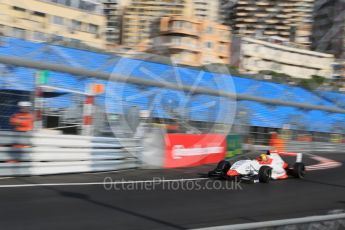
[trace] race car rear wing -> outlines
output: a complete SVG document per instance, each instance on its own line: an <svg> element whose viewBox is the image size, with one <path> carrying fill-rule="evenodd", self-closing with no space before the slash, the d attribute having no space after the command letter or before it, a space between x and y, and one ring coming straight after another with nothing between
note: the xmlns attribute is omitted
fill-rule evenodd
<svg viewBox="0 0 345 230"><path fill-rule="evenodd" d="M296 162L302 162L303 154L301 153L287 152L281 151L277 151L273 150L275 151L271 151L271 153L275 153L280 155L283 156L289 156L296 157Z"/></svg>

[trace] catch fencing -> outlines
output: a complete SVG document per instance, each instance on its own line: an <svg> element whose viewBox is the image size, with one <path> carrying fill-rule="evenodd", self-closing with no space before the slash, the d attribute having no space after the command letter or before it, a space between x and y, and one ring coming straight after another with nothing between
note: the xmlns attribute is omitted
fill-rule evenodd
<svg viewBox="0 0 345 230"><path fill-rule="evenodd" d="M128 150L127 141L136 143L134 148L140 148L140 140L145 134L139 132L138 127L147 125L153 127L160 125L177 133L218 133L227 134L235 122L239 126L247 123L246 119L239 119L242 115L236 113L236 101L252 101L274 106L280 105L306 109L322 110L331 113L345 114L345 110L340 108L323 106L264 98L243 94L236 95L235 91L223 91L216 88L214 77L211 81L198 82L197 76L187 76L194 80L182 83L177 81L172 81L170 70L160 76L151 76L150 69L137 66L128 73L129 64L115 66L111 59L98 64L91 60L84 65L75 64L76 57L66 60L59 60L59 55L49 53L40 53L53 61L34 61L26 59L0 55L0 72L5 73L0 80L0 101L3 106L0 123L0 130L13 130L9 122L9 117L18 110L16 105L18 101L27 100L33 102L36 122L42 118L41 124L33 134L6 132L1 134L1 156L0 175L41 175L53 173L84 172L89 171L102 171L136 167L139 158L137 154L128 155ZM91 92L89 87L96 84L103 85L107 94ZM61 134L52 135L46 132L40 133L41 129L61 131ZM17 144L29 146L28 148L13 148ZM204 86L208 83L213 84L213 88ZM261 138L259 142L267 140L266 136ZM18 161L14 164L8 162L13 160ZM233 116L235 120L229 120L229 116Z"/></svg>
<svg viewBox="0 0 345 230"><path fill-rule="evenodd" d="M97 137L74 135L63 135L56 132L47 132L23 133L4 131L0 131L0 164L0 176L29 175L41 175L67 173L107 171L131 168L135 168L139 166L138 158L141 148L139 144L139 140L132 138L117 138Z"/></svg>

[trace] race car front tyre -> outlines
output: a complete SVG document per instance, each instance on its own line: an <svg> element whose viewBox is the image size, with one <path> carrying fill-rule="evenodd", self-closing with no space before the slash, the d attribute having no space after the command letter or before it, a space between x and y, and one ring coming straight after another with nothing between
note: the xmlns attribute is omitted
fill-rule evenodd
<svg viewBox="0 0 345 230"><path fill-rule="evenodd" d="M263 166L259 169L259 173L258 175L260 184L261 183L269 183L270 179L271 179L272 169L271 167L267 166Z"/></svg>
<svg viewBox="0 0 345 230"><path fill-rule="evenodd" d="M292 174L295 178L304 178L305 176L305 165L303 163L299 162L297 163L295 163L293 167Z"/></svg>

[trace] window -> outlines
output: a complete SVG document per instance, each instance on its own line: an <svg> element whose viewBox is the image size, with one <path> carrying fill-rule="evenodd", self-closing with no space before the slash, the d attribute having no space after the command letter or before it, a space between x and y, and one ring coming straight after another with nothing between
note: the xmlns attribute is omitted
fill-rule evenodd
<svg viewBox="0 0 345 230"><path fill-rule="evenodd" d="M26 9L19 7L15 6L11 7L13 8L13 10L25 12L26 10Z"/></svg>
<svg viewBox="0 0 345 230"><path fill-rule="evenodd" d="M81 0L79 3L79 7L77 8L84 10L89 11L91 12L96 11L97 5L97 4L90 2Z"/></svg>
<svg viewBox="0 0 345 230"><path fill-rule="evenodd" d="M64 25L64 18L57 16L53 16L52 18L52 22L55 24L60 25Z"/></svg>
<svg viewBox="0 0 345 230"><path fill-rule="evenodd" d="M207 42L205 42L205 47L210 49L213 48L213 43L209 41Z"/></svg>
<svg viewBox="0 0 345 230"><path fill-rule="evenodd" d="M176 45L179 45L181 42L181 37L172 37L171 40L172 43Z"/></svg>
<svg viewBox="0 0 345 230"><path fill-rule="evenodd" d="M12 31L12 35L13 37L22 38L24 39L26 36L26 30L18 28L13 28Z"/></svg>
<svg viewBox="0 0 345 230"><path fill-rule="evenodd" d="M192 28L192 24L189 22L183 22L183 28L191 29Z"/></svg>
<svg viewBox="0 0 345 230"><path fill-rule="evenodd" d="M59 42L64 40L64 37L62 36L56 35L52 35L51 39L53 43L54 42Z"/></svg>
<svg viewBox="0 0 345 230"><path fill-rule="evenodd" d="M44 33L35 31L34 33L33 31L33 39L36 40L42 41L45 40L46 37Z"/></svg>
<svg viewBox="0 0 345 230"><path fill-rule="evenodd" d="M81 30L81 25L82 23L81 22L76 20L72 20L72 29L79 30Z"/></svg>
<svg viewBox="0 0 345 230"><path fill-rule="evenodd" d="M174 29L178 29L182 28L182 22L180 21L174 21L172 24L172 28Z"/></svg>
<svg viewBox="0 0 345 230"><path fill-rule="evenodd" d="M73 44L77 45L81 44L81 41L77 39L72 39L69 41Z"/></svg>
<svg viewBox="0 0 345 230"><path fill-rule="evenodd" d="M87 30L91 33L92 33L96 34L98 31L98 26L93 24L89 24L89 30Z"/></svg>
<svg viewBox="0 0 345 230"><path fill-rule="evenodd" d="M45 15L47 14L40 12L36 11L35 10L32 14L36 16L43 17L47 16Z"/></svg>
<svg viewBox="0 0 345 230"><path fill-rule="evenodd" d="M205 31L207 32L205 33L210 33L208 34L213 33L213 28L209 26L208 26Z"/></svg>

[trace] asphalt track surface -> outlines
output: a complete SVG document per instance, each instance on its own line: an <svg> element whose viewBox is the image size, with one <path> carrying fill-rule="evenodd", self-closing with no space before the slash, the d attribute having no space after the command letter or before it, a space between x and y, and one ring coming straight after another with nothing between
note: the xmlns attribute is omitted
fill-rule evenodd
<svg viewBox="0 0 345 230"><path fill-rule="evenodd" d="M281 181L274 181L268 184L240 184L241 188L234 186L232 190L230 182L201 179L199 173L207 171L214 166L205 166L196 168L165 170L133 170L100 174L82 174L36 177L0 178L0 228L8 230L21 229L84 229L181 229L205 227L289 218L301 217L319 214L326 214L334 210L345 209L345 154L317 154L343 163L342 167L337 168L310 172L304 180L292 179ZM102 183L105 177L111 178L118 183L116 189L107 190ZM156 177L156 184L141 181L149 181ZM165 183L158 183L157 178L165 179ZM139 181L135 183L128 183L122 181ZM226 190L219 186L228 186ZM94 185L84 183L96 182ZM134 184L138 187L132 191ZM181 182L181 178L188 179ZM314 163L308 160L307 164ZM146 185L146 190L141 186ZM194 189L189 189L194 185Z"/></svg>

